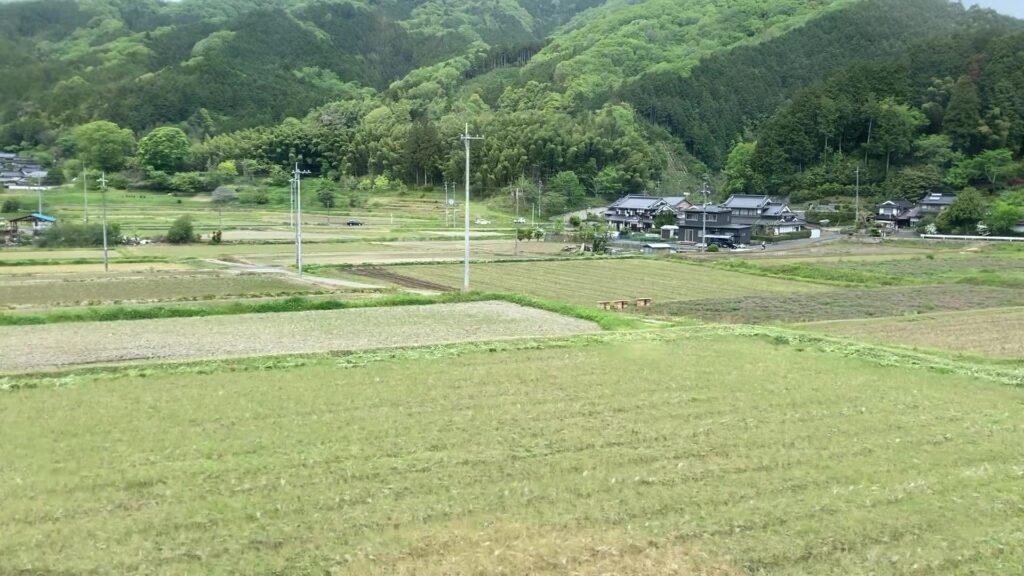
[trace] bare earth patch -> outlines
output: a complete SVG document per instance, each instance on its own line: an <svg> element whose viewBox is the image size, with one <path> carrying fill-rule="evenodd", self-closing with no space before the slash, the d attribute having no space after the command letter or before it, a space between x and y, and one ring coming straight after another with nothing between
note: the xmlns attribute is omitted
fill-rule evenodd
<svg viewBox="0 0 1024 576"><path fill-rule="evenodd" d="M356 350L496 339L512 337L567 335L600 330L594 323L503 302L471 303L209 317L0 327L0 371L21 371L74 365L160 359L165 360L203 359L281 354Z"/></svg>

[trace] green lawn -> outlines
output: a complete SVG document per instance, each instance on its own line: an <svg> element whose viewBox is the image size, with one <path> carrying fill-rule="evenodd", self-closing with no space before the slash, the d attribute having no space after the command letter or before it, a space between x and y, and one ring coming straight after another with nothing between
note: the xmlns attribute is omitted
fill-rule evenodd
<svg viewBox="0 0 1024 576"><path fill-rule="evenodd" d="M854 357L759 338L681 333L673 337L603 336L586 345L424 350L371 362L326 357L266 364L267 370L237 371L233 364L86 374L46 382L44 387L0 394L0 485L0 573L407 574L1015 574L1024 563L1021 535L1024 390L970 377L912 368L886 367Z"/></svg>
<svg viewBox="0 0 1024 576"><path fill-rule="evenodd" d="M593 306L597 301L649 297L656 301L738 297L769 293L817 292L827 288L812 284L756 276L658 259L619 259L615 260L583 260L478 264L471 265L471 287L475 290L499 292L518 292L541 298ZM462 287L463 270L461 265L415 265L390 268L393 272L453 287Z"/></svg>

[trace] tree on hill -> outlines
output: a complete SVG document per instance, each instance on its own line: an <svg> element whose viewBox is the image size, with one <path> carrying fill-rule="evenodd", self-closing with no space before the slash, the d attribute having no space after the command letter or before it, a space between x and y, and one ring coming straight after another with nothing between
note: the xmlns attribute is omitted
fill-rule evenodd
<svg viewBox="0 0 1024 576"><path fill-rule="evenodd" d="M71 135L72 142L77 155L85 161L87 165L111 172L117 171L123 168L126 158L133 153L135 146L135 138L130 130L121 128L112 122L106 121L96 121L75 128Z"/></svg>
<svg viewBox="0 0 1024 576"><path fill-rule="evenodd" d="M141 139L139 143L139 158L143 166L167 173L173 173L182 168L189 155L190 145L188 138L180 128L174 127L162 127L154 130Z"/></svg>

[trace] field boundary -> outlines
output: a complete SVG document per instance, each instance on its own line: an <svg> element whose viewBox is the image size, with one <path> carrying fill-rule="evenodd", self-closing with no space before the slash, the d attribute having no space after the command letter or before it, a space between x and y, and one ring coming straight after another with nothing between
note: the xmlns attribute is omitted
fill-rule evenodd
<svg viewBox="0 0 1024 576"><path fill-rule="evenodd" d="M209 360L159 361L121 365L64 368L42 372L15 373L0 376L0 392L12 392L29 389L61 387L125 376L146 376L161 373L184 374L209 374L221 371L260 371L289 369L327 360L335 362L339 369L357 368L381 362L422 358L451 358L476 353L493 353L556 348L571 348L609 343L685 340L689 343L719 336L734 336L767 340L773 344L858 359L883 367L909 368L976 378L995 384L1014 387L1024 387L1024 366L1007 366L1005 362L984 358L965 358L932 351L922 351L856 341L795 329L757 326L712 324L658 329L617 331L569 336L530 337L409 347L399 347L352 351L289 354Z"/></svg>
<svg viewBox="0 0 1024 576"><path fill-rule="evenodd" d="M0 326L19 326L66 323L161 319L309 311L322 311L361 308L386 307L491 301L502 301L594 322L605 330L625 330L651 324L646 321L630 316L508 293L471 292L466 294L455 291L435 295L398 294L379 298L346 300L293 297L273 302L236 302L213 306L178 307L156 306L138 307L114 306L68 310L57 310L40 313L0 313Z"/></svg>

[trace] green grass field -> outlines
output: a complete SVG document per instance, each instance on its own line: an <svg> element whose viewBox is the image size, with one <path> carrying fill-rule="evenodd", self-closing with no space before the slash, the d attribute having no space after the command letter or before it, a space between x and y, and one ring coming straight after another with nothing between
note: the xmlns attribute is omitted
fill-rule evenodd
<svg viewBox="0 0 1024 576"><path fill-rule="evenodd" d="M219 210L208 193L184 196L155 192L111 190L107 193L108 217L111 222L119 223L124 234L137 234L146 237L163 233L178 216L187 214L192 217L199 232L241 228L258 229L288 227L290 209L287 188L270 190L270 204L260 205L232 203ZM406 193L360 194L362 201L357 207L339 206L329 212L310 195L304 195L303 209L305 222L333 235L359 237L400 236L419 230L444 230L443 192L410 191ZM43 211L62 219L81 222L85 213L82 190L78 187L63 187L43 192ZM487 218L495 223L479 229L494 229L511 226L512 216L492 210L486 203L474 199L470 204L472 219ZM18 201L24 213L38 209L36 193L21 191L0 192L0 200L11 199ZM88 191L89 214L91 219L99 219L102 196L99 190ZM342 225L350 217L362 219L368 226L353 229Z"/></svg>
<svg viewBox="0 0 1024 576"><path fill-rule="evenodd" d="M682 332L653 335L620 334L560 345L428 349L390 357L297 359L260 369L260 363L89 373L41 382L45 387L0 394L0 483L4 488L0 517L0 573L575 574L1015 574L1024 563L1021 530L1024 390L966 376L915 368L887 367L853 356L759 338Z"/></svg>
<svg viewBox="0 0 1024 576"><path fill-rule="evenodd" d="M541 298L583 305L593 305L598 301L650 297L656 301L738 297L768 293L772 294L816 292L826 289L816 285L718 270L708 267L654 259L620 259L616 260L585 260L476 264L471 267L471 286L474 290L522 293ZM412 265L392 267L390 271L456 288L462 285L462 265Z"/></svg>
<svg viewBox="0 0 1024 576"><path fill-rule="evenodd" d="M834 335L848 336L860 340L874 341L897 345L926 347L953 352L962 352L1024 361L1024 308L1009 308L958 312L949 312L894 318L813 323L803 326L808 329Z"/></svg>
<svg viewBox="0 0 1024 576"><path fill-rule="evenodd" d="M946 284L957 283L1024 288L1024 250L1014 247L995 250L988 250L969 253L948 251L921 255L830 257L812 258L775 258L759 260L726 260L716 262L717 267L738 271L813 281L832 282L872 286Z"/></svg>

